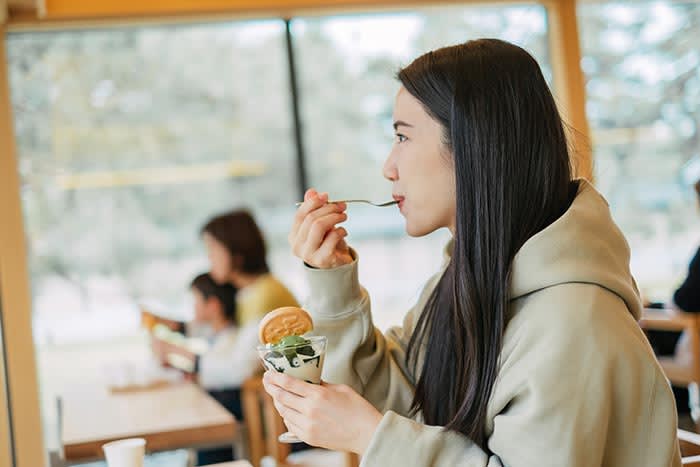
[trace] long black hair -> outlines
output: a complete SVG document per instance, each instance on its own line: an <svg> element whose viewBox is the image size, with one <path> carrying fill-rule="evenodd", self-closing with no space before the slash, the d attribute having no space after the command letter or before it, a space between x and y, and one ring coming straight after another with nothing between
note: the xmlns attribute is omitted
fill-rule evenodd
<svg viewBox="0 0 700 467"><path fill-rule="evenodd" d="M528 239L560 217L569 206L575 193L565 132L554 100L535 59L520 47L496 39L482 39L439 49L421 56L399 72L398 79L406 90L421 102L428 114L443 127L443 142L452 155L456 181L456 217L453 254L447 268L429 299L409 343L408 357L418 377L413 403L414 412L421 412L426 423L462 433L487 451L485 428L488 404L498 372L504 331L508 320L511 265L517 252ZM425 356L419 371L419 353Z"/></svg>

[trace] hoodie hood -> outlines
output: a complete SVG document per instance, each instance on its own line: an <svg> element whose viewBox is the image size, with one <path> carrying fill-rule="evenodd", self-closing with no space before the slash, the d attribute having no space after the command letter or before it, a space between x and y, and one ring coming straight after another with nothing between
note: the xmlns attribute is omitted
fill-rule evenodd
<svg viewBox="0 0 700 467"><path fill-rule="evenodd" d="M516 299L543 289L569 283L581 283L594 284L604 288L620 297L636 320L640 319L642 306L637 287L630 271L630 251L628 243L613 220L606 200L586 180L579 180L579 188L573 203L561 217L528 240L514 258L511 274L511 298Z"/></svg>

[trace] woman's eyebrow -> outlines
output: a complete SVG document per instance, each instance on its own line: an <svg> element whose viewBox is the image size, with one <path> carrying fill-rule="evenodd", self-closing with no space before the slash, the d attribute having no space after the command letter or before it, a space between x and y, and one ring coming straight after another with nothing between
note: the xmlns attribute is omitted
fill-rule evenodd
<svg viewBox="0 0 700 467"><path fill-rule="evenodd" d="M393 123L393 128L396 130L399 126L403 126L407 127L412 128L413 126L403 121L399 120Z"/></svg>

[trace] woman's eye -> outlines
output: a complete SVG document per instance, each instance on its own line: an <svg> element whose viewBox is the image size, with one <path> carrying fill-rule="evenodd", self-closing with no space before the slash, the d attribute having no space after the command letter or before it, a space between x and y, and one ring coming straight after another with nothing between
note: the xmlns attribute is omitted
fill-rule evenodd
<svg viewBox="0 0 700 467"><path fill-rule="evenodd" d="M396 142L401 143L407 140L407 138L405 135L399 134L397 133L395 136Z"/></svg>

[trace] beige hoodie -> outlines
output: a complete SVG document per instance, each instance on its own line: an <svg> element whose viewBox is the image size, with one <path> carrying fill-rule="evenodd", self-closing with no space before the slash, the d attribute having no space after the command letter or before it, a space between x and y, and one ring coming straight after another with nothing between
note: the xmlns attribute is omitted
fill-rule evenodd
<svg viewBox="0 0 700 467"><path fill-rule="evenodd" d="M681 466L676 432L677 422L672 393L637 322L641 308L637 288L629 271L629 247L610 216L608 205L589 183L582 181L572 206L561 218L529 240L522 248L513 262L511 293L513 317L506 328L498 377L488 407L486 432L491 456L463 435L407 418L414 391L415 376L406 363L406 347L420 313L440 274L429 281L415 307L406 316L402 327L393 328L384 336L373 326L369 298L358 282L357 262L331 270L306 269L312 290L307 307L313 315L317 334L329 336L329 348L324 370L326 381L349 384L385 414L361 462L366 467L420 466L451 467L565 467L658 467Z"/></svg>

